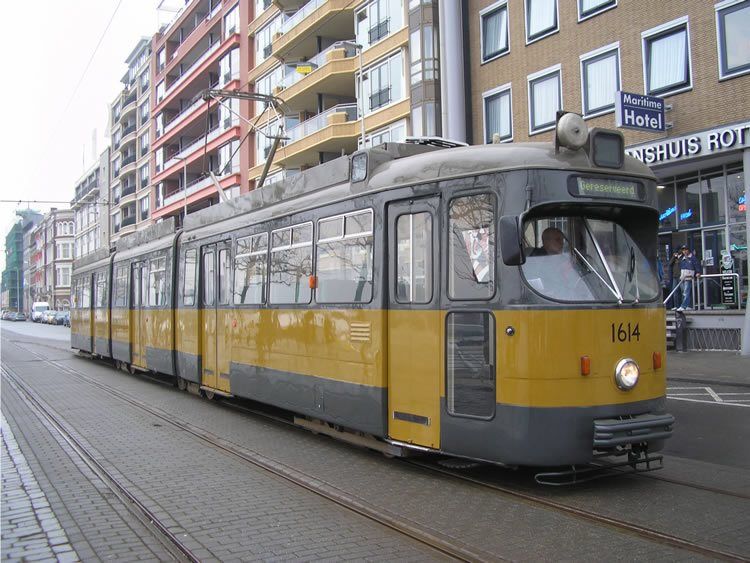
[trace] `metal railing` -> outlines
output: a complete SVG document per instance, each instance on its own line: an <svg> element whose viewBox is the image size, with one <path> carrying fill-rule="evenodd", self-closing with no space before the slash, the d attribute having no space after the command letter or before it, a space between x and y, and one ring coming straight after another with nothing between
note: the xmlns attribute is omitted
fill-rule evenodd
<svg viewBox="0 0 750 563"><path fill-rule="evenodd" d="M336 49L345 48L345 58L349 58L356 55L356 49L349 45L343 45L340 43L335 43L306 61L298 63L298 65L310 65L312 68L312 73L304 74L295 71L287 74L281 80L280 85L287 88L293 85L313 73L318 69L326 64L328 53Z"/></svg>
<svg viewBox="0 0 750 563"><path fill-rule="evenodd" d="M182 72L178 78L167 88L165 90L164 96L162 100L170 95L176 88L176 87L184 82L194 69L206 60L215 52L216 52L221 44L221 42L217 40L186 69Z"/></svg>
<svg viewBox="0 0 750 563"><path fill-rule="evenodd" d="M193 98L192 102L163 125L163 130L160 136L168 132L181 122L196 109L205 103L200 94ZM209 85L209 89L215 88L218 84L218 80Z"/></svg>
<svg viewBox="0 0 750 563"><path fill-rule="evenodd" d="M385 105L391 101L391 87L390 86L380 90L369 97L370 110L374 110L379 108Z"/></svg>
<svg viewBox="0 0 750 563"><path fill-rule="evenodd" d="M388 35L390 26L390 18L386 18L370 28L368 31L368 36L369 44L373 44L375 42Z"/></svg>
<svg viewBox="0 0 750 563"><path fill-rule="evenodd" d="M295 27L302 21L325 3L325 0L311 0L303 6L288 19L282 23L280 31L283 35Z"/></svg>
<svg viewBox="0 0 750 563"><path fill-rule="evenodd" d="M738 311L741 307L740 282L740 276L736 273L728 273L726 274L702 274L693 279L691 286L691 292L692 303L695 309L704 309L708 306L708 291L706 285L708 279L713 284L715 279L720 278L718 289L722 296L725 288L723 282L726 279L731 279L734 298L732 306L736 305ZM682 281L675 286L662 303L666 304L683 285ZM722 306L730 304L722 302ZM703 287L701 291L701 283Z"/></svg>
<svg viewBox="0 0 750 563"><path fill-rule="evenodd" d="M295 126L287 131L287 135L289 139L288 143L295 142L328 126L328 117L335 113L347 113L347 121L357 121L357 103L354 104L340 104L329 109Z"/></svg>

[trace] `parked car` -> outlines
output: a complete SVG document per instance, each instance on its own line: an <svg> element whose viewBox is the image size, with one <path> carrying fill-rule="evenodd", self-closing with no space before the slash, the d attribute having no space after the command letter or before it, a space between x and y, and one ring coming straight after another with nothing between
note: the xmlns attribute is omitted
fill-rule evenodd
<svg viewBox="0 0 750 563"><path fill-rule="evenodd" d="M17 321L26 321L26 317L25 313L21 312L13 312L9 318L8 320Z"/></svg>
<svg viewBox="0 0 750 563"><path fill-rule="evenodd" d="M51 324L58 325L64 325L66 317L69 318L69 311L57 311L53 318L51 320Z"/></svg>
<svg viewBox="0 0 750 563"><path fill-rule="evenodd" d="M2 320L9 320L10 316L13 312L9 310L4 310L2 313Z"/></svg>

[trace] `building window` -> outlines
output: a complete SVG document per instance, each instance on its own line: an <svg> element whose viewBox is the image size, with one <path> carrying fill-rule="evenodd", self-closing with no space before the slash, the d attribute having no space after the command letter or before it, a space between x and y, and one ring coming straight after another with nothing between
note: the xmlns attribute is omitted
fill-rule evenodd
<svg viewBox="0 0 750 563"><path fill-rule="evenodd" d="M255 92L260 94L273 95L278 94L281 88L284 76L284 71L283 66L277 66L273 71L257 79L255 85ZM266 102L260 101L256 101L256 115L260 115L267 107Z"/></svg>
<svg viewBox="0 0 750 563"><path fill-rule="evenodd" d="M239 28L239 6L235 5L230 11L228 11L224 18L224 37L225 39L231 35L238 32Z"/></svg>
<svg viewBox="0 0 750 563"><path fill-rule="evenodd" d="M481 42L482 62L486 62L508 52L509 51L508 28L508 13L507 0L504 0L485 9L480 12L481 30Z"/></svg>
<svg viewBox="0 0 750 563"><path fill-rule="evenodd" d="M165 85L164 81L160 81L156 88L156 103L158 104L165 96Z"/></svg>
<svg viewBox="0 0 750 563"><path fill-rule="evenodd" d="M526 40L527 44L552 34L558 30L558 11L557 0L525 0L526 20Z"/></svg>
<svg viewBox="0 0 750 563"><path fill-rule="evenodd" d="M272 42L275 34L280 31L282 18L281 16L277 16L267 25L258 31L256 35L256 53L255 51L256 66L272 55Z"/></svg>
<svg viewBox="0 0 750 563"><path fill-rule="evenodd" d="M141 135L140 140L140 151L139 156L142 157L148 153L149 149L149 131L146 131Z"/></svg>
<svg viewBox="0 0 750 563"><path fill-rule="evenodd" d="M584 116L599 115L606 112L614 110L616 93L620 88L619 44L615 44L581 56L581 69L583 112Z"/></svg>
<svg viewBox="0 0 750 563"><path fill-rule="evenodd" d="M617 0L578 0L578 20L581 21L599 14L617 6Z"/></svg>
<svg viewBox="0 0 750 563"><path fill-rule="evenodd" d="M140 200L140 220L142 221L148 219L150 211L150 197L146 196Z"/></svg>
<svg viewBox="0 0 750 563"><path fill-rule="evenodd" d="M554 127L556 120L556 112L562 108L561 73L560 65L543 70L528 77L529 103L530 134L541 132Z"/></svg>
<svg viewBox="0 0 750 563"><path fill-rule="evenodd" d="M485 143L489 143L505 141L509 141L513 139L512 118L512 104L511 85L507 84L483 94L483 104L485 131Z"/></svg>
<svg viewBox="0 0 750 563"><path fill-rule="evenodd" d="M365 115L393 102L400 101L404 95L402 72L402 65L403 57L401 51L382 63L368 69L364 72L365 88Z"/></svg>
<svg viewBox="0 0 750 563"><path fill-rule="evenodd" d="M750 72L750 0L727 0L716 5L717 31L717 40L719 48L719 56L720 78L729 78Z"/></svg>
<svg viewBox="0 0 750 563"><path fill-rule="evenodd" d="M220 88L226 85L226 84L239 77L239 48L235 48L221 58L219 62L219 66L220 70L218 87Z"/></svg>
<svg viewBox="0 0 750 563"><path fill-rule="evenodd" d="M356 38L357 42L366 48L383 39L403 27L403 0L375 0L359 10L355 13Z"/></svg>
<svg viewBox="0 0 750 563"><path fill-rule="evenodd" d="M403 120L371 133L367 135L365 143L367 147L374 147L389 142L403 142L406 137L406 124Z"/></svg>
<svg viewBox="0 0 750 563"><path fill-rule="evenodd" d="M149 182L149 165L147 164L140 168L140 188L143 188L147 186Z"/></svg>
<svg viewBox="0 0 750 563"><path fill-rule="evenodd" d="M161 48L157 53L157 70L156 68L157 73L161 71L165 68L166 64L166 53L165 48Z"/></svg>
<svg viewBox="0 0 750 563"><path fill-rule="evenodd" d="M149 101L147 98L140 107L140 118L141 120L140 125L142 126L146 124L150 116L149 105Z"/></svg>
<svg viewBox="0 0 750 563"><path fill-rule="evenodd" d="M642 33L645 88L647 94L652 95L663 96L683 91L692 87L688 21L686 17Z"/></svg>

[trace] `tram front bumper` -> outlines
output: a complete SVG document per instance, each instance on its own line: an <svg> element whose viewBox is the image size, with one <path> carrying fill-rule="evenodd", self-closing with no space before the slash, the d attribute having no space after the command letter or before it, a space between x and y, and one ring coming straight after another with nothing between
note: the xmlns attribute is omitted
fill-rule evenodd
<svg viewBox="0 0 750 563"><path fill-rule="evenodd" d="M675 419L671 414L642 414L620 417L594 420L594 432L593 445L596 450L605 450L635 444L648 443L669 438L672 434L672 429Z"/></svg>

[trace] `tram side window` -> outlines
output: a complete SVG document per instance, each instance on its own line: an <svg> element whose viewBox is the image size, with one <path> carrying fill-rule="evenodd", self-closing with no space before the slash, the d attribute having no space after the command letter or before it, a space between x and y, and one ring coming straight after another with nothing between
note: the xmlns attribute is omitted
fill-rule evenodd
<svg viewBox="0 0 750 563"><path fill-rule="evenodd" d="M107 308L107 298L106 275L103 273L97 273L95 276L95 295L94 304L95 308Z"/></svg>
<svg viewBox="0 0 750 563"><path fill-rule="evenodd" d="M150 260L150 270L148 288L148 302L149 306L161 306L166 304L166 257L160 257Z"/></svg>
<svg viewBox="0 0 750 563"><path fill-rule="evenodd" d="M265 304L266 292L268 233L261 233L238 240L237 243L234 266L234 304Z"/></svg>
<svg viewBox="0 0 750 563"><path fill-rule="evenodd" d="M184 261L183 291L182 289L183 304L187 306L192 306L195 302L195 284L197 260L197 249L189 249L185 252Z"/></svg>
<svg viewBox="0 0 750 563"><path fill-rule="evenodd" d="M202 270L203 278L203 305L214 305L215 285L215 267L214 254L211 250L203 253L203 266Z"/></svg>
<svg viewBox="0 0 750 563"><path fill-rule="evenodd" d="M219 249L218 254L219 288L218 303L224 305L229 304L229 297L231 266L227 249Z"/></svg>
<svg viewBox="0 0 750 563"><path fill-rule="evenodd" d="M412 214L405 214L398 217L396 224L397 251L396 264L396 300L401 303L429 303L432 298L432 258L433 254L432 245L432 216L426 212Z"/></svg>
<svg viewBox="0 0 750 563"><path fill-rule="evenodd" d="M316 301L322 303L367 303L372 300L373 286L373 215L371 209L363 212L352 213L342 216L323 219L319 220L316 270L318 285L316 292Z"/></svg>
<svg viewBox="0 0 750 563"><path fill-rule="evenodd" d="M270 279L270 302L280 304L307 303L311 302L311 291L309 279L312 273L312 223L307 223L272 232L271 266Z"/></svg>
<svg viewBox="0 0 750 563"><path fill-rule="evenodd" d="M446 339L446 398L449 413L453 415L489 418L494 415L496 402L495 381L495 326L493 314L487 312L452 312L447 316Z"/></svg>
<svg viewBox="0 0 750 563"><path fill-rule="evenodd" d="M81 281L82 288L81 289L81 304L82 308L86 309L90 308L91 302L90 280L89 276L85 276Z"/></svg>
<svg viewBox="0 0 750 563"><path fill-rule="evenodd" d="M115 273L113 304L114 307L127 307L127 293L128 269L126 265L121 265L116 268Z"/></svg>
<svg viewBox="0 0 750 563"><path fill-rule="evenodd" d="M479 194L452 199L449 209L449 275L448 284L450 297L454 299L488 299L494 294L495 260L494 194Z"/></svg>

